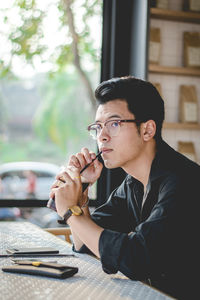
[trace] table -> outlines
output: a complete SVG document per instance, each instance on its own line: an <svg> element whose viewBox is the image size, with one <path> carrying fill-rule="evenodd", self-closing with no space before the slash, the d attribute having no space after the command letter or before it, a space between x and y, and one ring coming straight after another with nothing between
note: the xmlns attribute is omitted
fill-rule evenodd
<svg viewBox="0 0 200 300"><path fill-rule="evenodd" d="M132 299L137 300L167 300L172 298L158 291L139 281L134 281L129 279L120 273L109 275L103 272L100 261L90 255L77 253L75 257L70 257L42 258L42 260L55 260L60 263L78 267L79 271L74 276L63 280L29 275L8 273L3 272L0 268L0 299L5 300L9 299L22 300L57 300L61 299L86 300L119 300L124 299L128 300ZM62 239L47 232L35 225L28 222L0 222L0 253L4 255L6 249L10 247L34 247L47 246L59 249L61 253L65 253L72 254L71 245ZM0 257L0 267L12 264L10 258L4 258Z"/></svg>

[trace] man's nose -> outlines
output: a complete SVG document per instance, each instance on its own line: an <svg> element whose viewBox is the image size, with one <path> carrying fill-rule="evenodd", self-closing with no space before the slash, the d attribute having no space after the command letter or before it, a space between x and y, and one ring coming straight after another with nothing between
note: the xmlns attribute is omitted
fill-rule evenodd
<svg viewBox="0 0 200 300"><path fill-rule="evenodd" d="M105 126L103 126L98 136L98 140L101 142L102 141L107 141L111 138L110 137L107 130Z"/></svg>

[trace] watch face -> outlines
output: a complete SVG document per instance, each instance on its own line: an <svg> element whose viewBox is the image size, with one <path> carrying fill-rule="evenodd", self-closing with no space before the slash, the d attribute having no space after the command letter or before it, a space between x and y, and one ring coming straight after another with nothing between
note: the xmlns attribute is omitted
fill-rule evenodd
<svg viewBox="0 0 200 300"><path fill-rule="evenodd" d="M70 208L70 209L74 215L81 215L82 213L82 209L78 206L74 206Z"/></svg>

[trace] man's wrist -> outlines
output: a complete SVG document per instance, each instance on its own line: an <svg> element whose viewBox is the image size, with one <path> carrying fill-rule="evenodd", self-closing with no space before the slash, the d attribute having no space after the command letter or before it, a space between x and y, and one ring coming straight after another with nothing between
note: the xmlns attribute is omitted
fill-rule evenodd
<svg viewBox="0 0 200 300"><path fill-rule="evenodd" d="M72 216L79 216L83 214L83 211L80 206L74 205L76 206L72 206L68 208L68 209L63 216L63 219L64 223L68 224L67 223L68 219Z"/></svg>

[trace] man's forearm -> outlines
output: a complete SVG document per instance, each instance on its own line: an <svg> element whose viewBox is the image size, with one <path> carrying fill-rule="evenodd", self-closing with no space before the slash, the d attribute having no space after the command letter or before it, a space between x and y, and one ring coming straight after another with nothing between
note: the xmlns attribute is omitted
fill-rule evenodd
<svg viewBox="0 0 200 300"><path fill-rule="evenodd" d="M83 245L84 244L81 239L77 236L76 232L74 231L72 227L70 227L72 235L74 246L77 251L80 250L80 249ZM90 216L90 212L88 206L84 208L82 208L84 213L84 215L88 216L89 218Z"/></svg>
<svg viewBox="0 0 200 300"><path fill-rule="evenodd" d="M74 238L75 236L79 238L79 241L76 240L77 244L75 247L78 251L77 247L79 248L83 245L79 242L81 241L98 257L100 257L99 250L99 239L101 234L104 229L94 223L90 217L83 214L84 215L78 216L71 216L68 221L68 223L72 231L75 235L74 234Z"/></svg>

